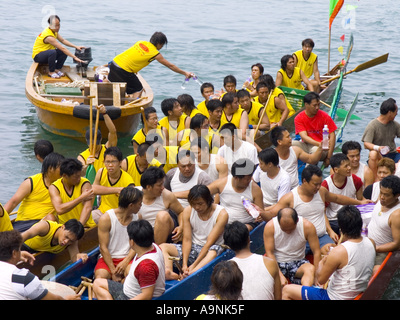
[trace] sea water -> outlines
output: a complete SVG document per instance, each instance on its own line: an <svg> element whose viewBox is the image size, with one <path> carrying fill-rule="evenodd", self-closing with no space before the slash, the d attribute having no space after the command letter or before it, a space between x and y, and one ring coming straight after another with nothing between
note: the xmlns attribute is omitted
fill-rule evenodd
<svg viewBox="0 0 400 320"><path fill-rule="evenodd" d="M231 74L237 78L239 89L248 77L252 64L260 62L266 71L275 78L280 66L280 58L301 48L301 40L311 37L315 43L314 51L318 56L320 73L328 71L328 23L329 1L264 0L242 1L179 0L115 1L70 1L58 2L24 0L16 2L0 1L0 90L1 94L0 117L0 203L5 204L11 197L25 178L40 171L40 165L33 155L33 145L38 138L52 141L56 151L67 157L75 157L88 146L82 142L52 134L41 128L34 106L25 97L25 76L32 62L31 52L35 38L47 25L48 14L58 14L61 20L60 34L74 44L91 47L93 59L91 66L104 64L139 40L148 40L155 31L165 32L169 43L161 50L162 56L182 69L193 72L204 82L212 82L217 90L222 89L224 76ZM354 46L348 66L349 71L358 65L388 52L389 58L388 62L364 71L348 75L344 80L344 89L339 107L347 109L358 92L359 98L355 114L363 120L349 121L345 130L343 139L361 141L362 134L367 123L379 114L379 107L382 101L390 97L399 100L398 91L400 76L398 72L400 45L398 41L399 31L396 22L400 8L394 1L348 0L333 23L330 50L330 68L345 56L350 35L354 35ZM155 61L140 72L155 92L153 105L158 111L159 119L162 115L160 105L163 99L185 93L192 94L196 104L202 101L199 85L192 80L184 90L180 87L185 76L176 74ZM126 156L133 152L129 137L119 140L118 145ZM367 160L368 154L364 149L361 154L363 162ZM65 64L73 64L70 57ZM400 298L397 294L390 299Z"/></svg>

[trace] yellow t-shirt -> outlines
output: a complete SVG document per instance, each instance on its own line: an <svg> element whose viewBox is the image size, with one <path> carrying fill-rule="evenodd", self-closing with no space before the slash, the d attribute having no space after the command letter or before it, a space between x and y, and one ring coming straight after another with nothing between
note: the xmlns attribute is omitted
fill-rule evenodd
<svg viewBox="0 0 400 320"><path fill-rule="evenodd" d="M179 123L178 123L177 127L172 126L167 116L163 117L159 122L159 123L161 127L165 127L168 131L169 139L171 141L173 141L177 139L177 134L181 131L185 129L185 121L187 117L187 115L186 114L182 114L179 119Z"/></svg>
<svg viewBox="0 0 400 320"><path fill-rule="evenodd" d="M39 220L43 218L48 214L53 212L54 210L47 187L46 187L42 173L40 173L27 178L31 180L31 193L23 199L18 209L16 221Z"/></svg>
<svg viewBox="0 0 400 320"><path fill-rule="evenodd" d="M93 164L94 167L96 172L101 168L105 167L104 162L104 153L106 150L107 149L105 145L103 143L98 157L95 157L95 160ZM80 154L85 161L86 163L88 156L89 158L90 154L89 148L87 149L81 153Z"/></svg>
<svg viewBox="0 0 400 320"><path fill-rule="evenodd" d="M251 107L250 112L248 112L249 121L249 125L257 126L259 121L262 110L264 107L261 103L254 101L251 102Z"/></svg>
<svg viewBox="0 0 400 320"><path fill-rule="evenodd" d="M111 184L108 176L108 172L107 168L103 168L102 171L100 181L100 185L107 187L120 187L124 188L134 183L133 179L126 171L122 170L119 179L113 184ZM118 208L118 202L119 194L109 194L107 195L101 195L101 200L100 205L98 209L103 213L110 209Z"/></svg>
<svg viewBox="0 0 400 320"><path fill-rule="evenodd" d="M240 126L240 121L242 114L244 110L240 106L237 111L233 114L231 120L228 120L226 116L225 111L222 113L221 122L221 128L224 124L229 123L233 123L238 129Z"/></svg>
<svg viewBox="0 0 400 320"><path fill-rule="evenodd" d="M44 236L40 236L38 235L32 238L25 241L25 244L30 248L36 251L41 252L48 252L53 253L55 254L63 251L67 247L58 245L52 245L51 242L57 230L63 225L54 221L46 221L49 225L50 228L48 233Z"/></svg>
<svg viewBox="0 0 400 320"><path fill-rule="evenodd" d="M56 49L53 45L45 43L44 40L49 36L53 36L56 40L58 36L58 33L54 33L48 26L45 30L43 30L35 40L32 52L32 58L33 58L39 53L44 51Z"/></svg>
<svg viewBox="0 0 400 320"><path fill-rule="evenodd" d="M304 59L302 50L299 50L293 53L296 55L297 61L297 67L299 67L304 73L307 78L309 78L313 75L314 65L315 61L317 60L317 56L315 53L311 52L310 56L307 61Z"/></svg>
<svg viewBox="0 0 400 320"><path fill-rule="evenodd" d="M146 140L146 133L145 135L144 130L143 128L140 130L133 136L132 141L133 141L139 145L145 142ZM162 130L161 125L157 125L156 132L158 134L164 139L165 138Z"/></svg>
<svg viewBox="0 0 400 320"><path fill-rule="evenodd" d="M63 203L69 202L78 198L82 193L82 188L85 183L90 183L88 179L82 177L79 184L73 188L72 194L68 194L62 182L62 178L56 180L53 184L58 190ZM71 219L75 219L80 220L81 213L83 208L83 203L81 202L68 212L61 215L58 215L58 219L60 224L64 224L66 222ZM93 220L91 215L84 227L93 227L97 225Z"/></svg>
<svg viewBox="0 0 400 320"><path fill-rule="evenodd" d="M132 178L135 185L136 186L140 186L141 184L141 177L143 173L143 172L138 169L140 168L138 168L135 160L137 156L136 154L132 155L131 155L126 158L127 166L127 171L126 171ZM153 159L148 166L148 167L152 166L156 166L157 167L161 166L161 163L155 159Z"/></svg>
<svg viewBox="0 0 400 320"><path fill-rule="evenodd" d="M304 90L304 86L302 84L302 80L300 74L300 68L295 66L292 77L289 78L286 72L282 69L281 69L277 72L280 72L282 75L282 81L281 85L286 87Z"/></svg>
<svg viewBox="0 0 400 320"><path fill-rule="evenodd" d="M128 72L132 73L136 73L138 72L152 62L159 53L156 47L151 43L147 41L138 41L131 47L115 57L113 60L119 67Z"/></svg>
<svg viewBox="0 0 400 320"><path fill-rule="evenodd" d="M13 227L8 213L4 208L0 202L0 207L1 207L3 211L3 214L4 215L0 216L0 232L9 231L13 230Z"/></svg>
<svg viewBox="0 0 400 320"><path fill-rule="evenodd" d="M209 112L206 106L206 102L205 100L201 102L197 105L197 109L204 115L208 118L209 118Z"/></svg>

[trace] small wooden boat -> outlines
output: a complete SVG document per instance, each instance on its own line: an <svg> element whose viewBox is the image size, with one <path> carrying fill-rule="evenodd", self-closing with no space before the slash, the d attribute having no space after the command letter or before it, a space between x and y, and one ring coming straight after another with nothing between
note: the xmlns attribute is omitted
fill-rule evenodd
<svg viewBox="0 0 400 320"><path fill-rule="evenodd" d="M173 280L166 281L166 290L164 294L156 299L159 300L193 300L199 295L208 291L211 283L210 278L214 267L218 262L230 259L234 257L234 251L227 249L212 261L191 275L181 281ZM48 280L53 281L70 286L78 287L81 282L81 277L93 278L94 272L94 268L97 262L98 257L100 253L99 246L89 253L89 260L84 264L80 260L68 266L62 270L53 277ZM265 222L263 222L250 232L251 244L251 251L256 252L263 247L263 231L265 226Z"/></svg>
<svg viewBox="0 0 400 320"><path fill-rule="evenodd" d="M135 133L140 122L141 107L145 108L153 104L153 91L139 73L138 76L144 88L141 99L125 98L125 83L95 82L96 67L88 67L85 73L74 67L66 66L62 67L63 76L57 79L52 78L48 76L48 66L33 62L26 76L25 91L27 98L36 108L37 115L44 129L55 134L80 139L84 138L85 132L89 129L90 101L88 97L93 96L93 106L103 104L107 107L107 112L116 126L119 137L126 136L131 136ZM109 135L102 116L100 115L99 127L104 138ZM93 120L97 114L94 107Z"/></svg>

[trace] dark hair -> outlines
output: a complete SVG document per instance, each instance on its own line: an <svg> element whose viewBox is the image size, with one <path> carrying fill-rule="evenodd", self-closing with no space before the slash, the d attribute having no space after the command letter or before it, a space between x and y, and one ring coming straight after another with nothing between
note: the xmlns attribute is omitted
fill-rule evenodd
<svg viewBox="0 0 400 320"><path fill-rule="evenodd" d="M144 189L148 186L153 186L160 180L164 179L165 175L166 175L163 169L159 168L160 167L151 166L144 171L141 177L140 183L143 189Z"/></svg>
<svg viewBox="0 0 400 320"><path fill-rule="evenodd" d="M359 210L355 206L349 205L345 205L338 210L337 215L338 224L341 232L342 233L350 238L355 239L360 237L363 225L363 221Z"/></svg>
<svg viewBox="0 0 400 320"><path fill-rule="evenodd" d="M105 150L104 154L104 158L105 160L107 155L108 155L116 157L120 163L123 159L123 155L122 152L119 147L113 146L115 147L110 147Z"/></svg>
<svg viewBox="0 0 400 320"><path fill-rule="evenodd" d="M213 204L214 200L214 199L208 187L204 185L194 185L190 190L188 196L188 201L191 206L192 202L200 198L204 200L207 204L208 208Z"/></svg>
<svg viewBox="0 0 400 320"><path fill-rule="evenodd" d="M138 246L146 248L150 247L154 241L154 232L153 228L150 223L146 220L142 219L135 221L133 221L128 225L127 230L129 237L129 239L134 241Z"/></svg>
<svg viewBox="0 0 400 320"><path fill-rule="evenodd" d="M197 113L192 119L191 117L190 125L190 129L194 130L196 129L200 129L205 120L208 120L208 118L204 115L200 113Z"/></svg>
<svg viewBox="0 0 400 320"><path fill-rule="evenodd" d="M53 152L51 153L45 157L42 163L41 173L44 175L48 172L49 169L55 169L61 166L61 164L65 159L65 157L63 155Z"/></svg>
<svg viewBox="0 0 400 320"><path fill-rule="evenodd" d="M310 182L312 178L313 175L315 175L319 177L322 177L322 173L321 169L318 166L310 164L303 169L302 174L302 181Z"/></svg>
<svg viewBox="0 0 400 320"><path fill-rule="evenodd" d="M65 229L72 233L76 235L77 239L78 240L82 238L84 234L84 227L80 221L76 219L71 219L64 223Z"/></svg>
<svg viewBox="0 0 400 320"><path fill-rule="evenodd" d="M394 175L389 175L381 180L380 185L380 187L385 187L383 188L391 189L393 195L397 195L400 194L400 179L398 176Z"/></svg>
<svg viewBox="0 0 400 320"><path fill-rule="evenodd" d="M270 74L265 74L261 76L260 77L260 82L258 83L262 83L265 85L261 85L260 88L265 86L268 87L269 91L270 91L274 90L276 86L275 87L275 82L273 78ZM256 89L258 90L258 84Z"/></svg>
<svg viewBox="0 0 400 320"><path fill-rule="evenodd" d="M349 161L348 156L343 153L335 153L337 154L333 154L330 160L330 164L332 168L332 169L340 167L343 161Z"/></svg>
<svg viewBox="0 0 400 320"><path fill-rule="evenodd" d="M186 157L190 157L190 160L193 165L195 162L195 156L193 152L189 150L183 149L181 149L177 154L177 163L179 163L179 161Z"/></svg>
<svg viewBox="0 0 400 320"><path fill-rule="evenodd" d="M394 112L396 111L397 107L396 102L397 101L392 98L386 99L388 100L383 101L380 107L380 114L382 115L386 115L389 111Z"/></svg>
<svg viewBox="0 0 400 320"><path fill-rule="evenodd" d="M346 156L350 150L357 150L361 152L362 147L361 146L357 141L346 141L342 146L341 150Z"/></svg>
<svg viewBox="0 0 400 320"><path fill-rule="evenodd" d="M208 88L212 88L214 91L214 87L212 83L206 82L202 84L200 88L202 94L204 91L204 89Z"/></svg>
<svg viewBox="0 0 400 320"><path fill-rule="evenodd" d="M177 97L177 99L178 101L182 107L183 108L187 108L191 111L196 108L194 100L192 96L188 94L182 94Z"/></svg>
<svg viewBox="0 0 400 320"><path fill-rule="evenodd" d="M275 166L278 166L279 164L279 156L276 150L272 148L265 148L267 149L263 149L258 155L259 160L260 160L266 164L271 163Z"/></svg>
<svg viewBox="0 0 400 320"><path fill-rule="evenodd" d="M192 141L191 142L191 147L193 146L197 146L201 149L205 149L209 150L209 146L210 148L208 141L203 137L198 137Z"/></svg>
<svg viewBox="0 0 400 320"><path fill-rule="evenodd" d="M234 100L235 97L237 97L236 92L229 92L225 93L221 100L222 102L222 106L224 107L229 104L232 104Z"/></svg>
<svg viewBox="0 0 400 320"><path fill-rule="evenodd" d="M305 39L302 41L302 46L306 46L307 45L312 47L313 49L315 45L313 40L309 38Z"/></svg>
<svg viewBox="0 0 400 320"><path fill-rule="evenodd" d="M83 166L81 162L74 158L67 158L61 163L60 168L60 173L61 177L63 175L71 176L78 172L81 172Z"/></svg>
<svg viewBox="0 0 400 320"><path fill-rule="evenodd" d="M318 99L316 100L320 101L320 97L319 94L318 94L314 92L310 92L306 94L303 99L304 103L305 104L309 104L313 101L311 100Z"/></svg>
<svg viewBox="0 0 400 320"><path fill-rule="evenodd" d="M234 83L235 87L237 85L237 81L235 77L232 75L227 75L229 76L224 77L223 84L224 86L229 83Z"/></svg>
<svg viewBox="0 0 400 320"><path fill-rule="evenodd" d="M58 15L50 15L48 19L48 23L50 24L52 23L54 19L58 19L60 23L60 21L61 21Z"/></svg>
<svg viewBox="0 0 400 320"><path fill-rule="evenodd" d="M102 140L102 135L100 129L99 130L98 128L97 133L96 145L100 145ZM88 145L90 144L90 129L88 129L85 134L85 138ZM95 128L92 128L92 139L94 139L95 133Z"/></svg>
<svg viewBox="0 0 400 320"><path fill-rule="evenodd" d="M214 111L219 107L223 107L222 102L221 100L217 99L212 99L207 102L206 107L209 112L213 112Z"/></svg>
<svg viewBox="0 0 400 320"><path fill-rule="evenodd" d="M54 148L51 142L50 141L41 139L42 140L37 140L34 145L34 153L37 157L38 156L43 159L49 154L53 152L54 150Z"/></svg>
<svg viewBox="0 0 400 320"><path fill-rule="evenodd" d="M240 99L245 97L249 97L250 99L251 95L250 97L250 92L248 90L244 89L241 89L237 91L237 98Z"/></svg>
<svg viewBox="0 0 400 320"><path fill-rule="evenodd" d="M299 220L297 211L293 208L289 207L285 207L280 209L277 214L277 218L278 222L280 222L282 215L283 211L290 210L291 212L291 216L296 225Z"/></svg>
<svg viewBox="0 0 400 320"><path fill-rule="evenodd" d="M16 230L12 230L8 231L0 232L0 261L8 262L12 257L13 253L16 249L18 252L21 248L23 241L22 237L20 232Z"/></svg>
<svg viewBox="0 0 400 320"><path fill-rule="evenodd" d="M165 98L161 103L161 109L164 115L167 116L169 115L168 112L173 110L174 105L177 101L179 104L179 101L175 98Z"/></svg>
<svg viewBox="0 0 400 320"><path fill-rule="evenodd" d="M148 142L144 142L139 145L137 150L137 154L142 157L145 156L147 151L151 145L152 144Z"/></svg>
<svg viewBox="0 0 400 320"><path fill-rule="evenodd" d="M228 260L226 261L222 261L216 264L211 275L211 286L209 294L217 296L219 300L241 300L242 298L243 274L236 262L232 260Z"/></svg>
<svg viewBox="0 0 400 320"><path fill-rule="evenodd" d="M220 129L220 136L225 131L229 131L232 136L235 135L237 135L237 127L232 123L225 123Z"/></svg>
<svg viewBox="0 0 400 320"><path fill-rule="evenodd" d="M154 107L150 106L144 109L144 114L146 122L149 118L149 115L153 113L157 113L156 109ZM141 114L141 119L142 123L144 123L143 114Z"/></svg>
<svg viewBox="0 0 400 320"><path fill-rule="evenodd" d="M150 144L151 145L157 142L163 144L163 139L160 134L159 134L155 132L149 132L146 136L145 142Z"/></svg>
<svg viewBox="0 0 400 320"><path fill-rule="evenodd" d="M261 63L255 63L257 64L253 64L251 67L251 71L253 68L254 67L258 67L258 68L260 72L260 74L263 74L264 72L264 68Z"/></svg>
<svg viewBox="0 0 400 320"><path fill-rule="evenodd" d="M242 178L246 176L253 175L255 168L256 170L256 166L251 160L244 158L243 158L236 160L232 165L231 169L231 173L233 177Z"/></svg>
<svg viewBox="0 0 400 320"><path fill-rule="evenodd" d="M142 191L132 186L129 186L122 189L119 195L118 203L118 207L126 209L131 203L136 203L142 200L143 196L143 195Z"/></svg>
<svg viewBox="0 0 400 320"><path fill-rule="evenodd" d="M275 147L278 146L278 140L282 140L283 138L283 132L288 131L285 126L275 126L270 132L270 139L272 143Z"/></svg>
<svg viewBox="0 0 400 320"><path fill-rule="evenodd" d="M294 59L293 56L294 55L284 55L281 59L281 69L285 70L287 66L287 64L290 59Z"/></svg>
<svg viewBox="0 0 400 320"><path fill-rule="evenodd" d="M164 33L160 32L154 32L149 41L151 43L155 46L159 44L162 45L167 45L168 41L166 35Z"/></svg>
<svg viewBox="0 0 400 320"><path fill-rule="evenodd" d="M243 222L235 221L230 224L226 225L223 235L224 243L231 249L236 252L246 248L249 242L249 231L247 227Z"/></svg>

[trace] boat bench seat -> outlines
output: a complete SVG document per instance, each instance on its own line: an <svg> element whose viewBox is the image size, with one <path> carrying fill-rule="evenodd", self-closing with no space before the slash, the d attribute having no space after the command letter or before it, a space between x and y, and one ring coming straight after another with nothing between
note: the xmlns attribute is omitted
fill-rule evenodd
<svg viewBox="0 0 400 320"><path fill-rule="evenodd" d="M84 96L96 96L93 100L93 105L103 104L106 106L112 105L116 107L120 107L122 99L125 97L126 83L121 82L112 82L114 83L106 82L93 82L85 84L84 90ZM90 104L89 99L85 99L85 104Z"/></svg>
<svg viewBox="0 0 400 320"><path fill-rule="evenodd" d="M71 95L73 96L82 95L80 88L74 87L63 87L46 84L45 87L45 92L46 94L59 95Z"/></svg>

